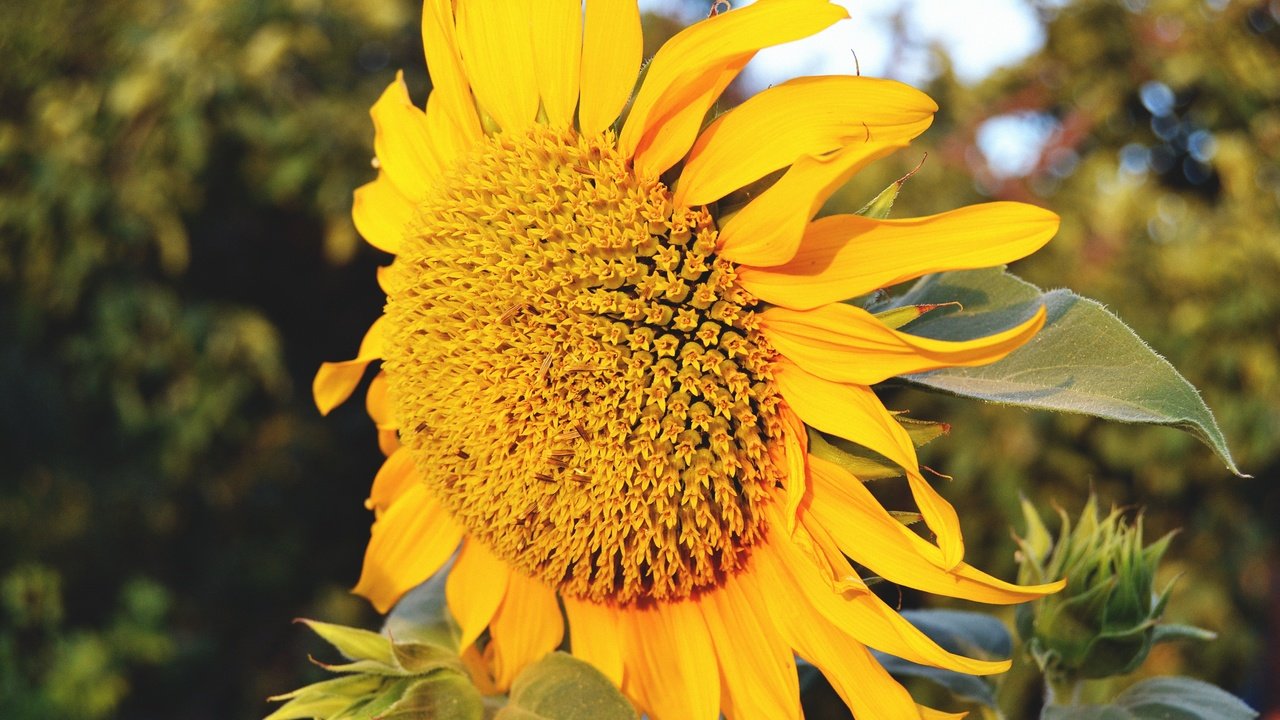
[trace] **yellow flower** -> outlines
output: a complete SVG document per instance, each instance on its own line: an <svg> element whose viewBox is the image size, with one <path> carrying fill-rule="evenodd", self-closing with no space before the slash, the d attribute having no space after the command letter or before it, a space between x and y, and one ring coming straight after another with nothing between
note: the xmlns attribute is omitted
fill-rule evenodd
<svg viewBox="0 0 1280 720"><path fill-rule="evenodd" d="M922 664L976 674L1001 673L1008 663L972 660L943 651L868 590L849 560L892 582L981 603L1016 603L1054 591L1059 585L1016 587L965 565L957 514L920 474L912 441L868 387L896 375L997 360L1029 339L1043 324L1043 313L1004 333L971 342L943 342L900 333L844 300L929 273L1005 263L1037 250L1056 231L1057 217L1028 205L993 203L910 220L877 220L847 214L812 220L829 195L861 167L904 146L930 125L936 106L926 95L896 82L850 76L802 78L768 89L702 128L707 111L758 49L812 35L846 16L825 0L766 0L709 18L677 34L652 58L632 99L642 51L640 17L631 0L515 0L426 0L422 33L434 90L421 110L398 77L372 108L378 178L355 192L354 221L368 242L396 257L378 276L389 300L352 361L324 364L314 382L316 402L324 413L349 397L370 361L382 359L367 396L386 458L367 504L377 514L357 591L383 612L457 553L446 586L466 647L489 629L482 660L501 691L521 669L567 640L574 654L598 667L655 720L800 717L795 654L819 666L859 718L943 717L914 703L872 658L868 646ZM807 453L807 427L849 439L900 464L936 545L903 526L850 473ZM769 175L777 181L734 209L725 198Z"/></svg>

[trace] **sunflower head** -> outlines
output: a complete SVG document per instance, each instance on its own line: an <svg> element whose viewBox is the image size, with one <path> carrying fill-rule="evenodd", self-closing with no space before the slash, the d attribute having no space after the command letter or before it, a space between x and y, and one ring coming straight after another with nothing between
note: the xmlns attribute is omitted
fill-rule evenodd
<svg viewBox="0 0 1280 720"><path fill-rule="evenodd" d="M316 401L324 413L350 396L371 361L383 361L366 397L386 457L367 502L377 517L357 590L383 611L453 558L445 589L465 647L482 656L498 690L507 688L520 670L565 642L653 718L795 718L800 713L794 653L820 667L860 717L919 717L922 712L871 657L868 646L928 665L975 673L997 672L1008 665L958 657L935 645L867 589L861 571L930 591L984 602L1015 603L1053 591L1059 584L1015 587L966 565L957 514L921 473L910 436L871 388L894 375L996 361L1025 342L1044 324L1043 311L994 336L958 343L913 336L846 300L932 272L1000 264L1034 251L1054 233L1057 217L1026 205L994 203L903 221L837 214L814 220L829 196L860 168L899 149L930 125L936 106L926 95L899 83L853 76L803 78L772 87L705 125L713 103L759 49L813 35L846 15L826 0L764 0L713 16L677 34L652 58L637 88L642 49L638 7L626 0L426 0L423 41L434 88L422 107L398 77L373 107L377 179L356 191L353 216L362 235L394 258L378 275L388 302L351 361L324 364L315 380ZM901 470L931 536L903 526L848 470L808 454L810 429L857 443Z"/></svg>
<svg viewBox="0 0 1280 720"><path fill-rule="evenodd" d="M519 569L569 595L619 602L684 597L740 566L745 549L760 537L760 504L781 483L782 473L767 449L780 440L779 397L768 378L773 352L760 331L752 296L737 283L734 265L717 254L718 232L707 208L676 207L662 182L637 176L608 133L591 137L538 125L520 134L499 134L479 144L419 205L387 277L386 370L404 445L412 451L432 491L469 533Z"/></svg>

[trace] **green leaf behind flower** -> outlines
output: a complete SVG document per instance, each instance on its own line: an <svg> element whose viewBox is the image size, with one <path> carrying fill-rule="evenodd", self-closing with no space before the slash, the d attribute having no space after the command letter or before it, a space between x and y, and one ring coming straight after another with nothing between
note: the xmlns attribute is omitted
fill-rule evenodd
<svg viewBox="0 0 1280 720"><path fill-rule="evenodd" d="M1241 476L1214 417L1193 386L1119 319L1098 303L1063 289L1046 292L998 268L980 270L951 272L925 277L894 302L894 306L959 302L963 309L939 308L908 326L908 332L942 340L968 340L1007 329L1030 317L1041 304L1047 308L1047 325L1029 343L998 362L982 367L947 368L903 378L925 389L1015 406L1080 413L1123 422L1168 425L1190 432L1211 447L1233 473Z"/></svg>
<svg viewBox="0 0 1280 720"><path fill-rule="evenodd" d="M1185 677L1156 677L1139 682L1118 695L1112 704L1083 706L1046 706L1040 720L1251 720L1259 715L1238 698L1209 683Z"/></svg>
<svg viewBox="0 0 1280 720"><path fill-rule="evenodd" d="M494 720L635 720L636 715L631 705L607 677L590 665L562 652L551 654L523 671L514 681L508 704L497 712Z"/></svg>

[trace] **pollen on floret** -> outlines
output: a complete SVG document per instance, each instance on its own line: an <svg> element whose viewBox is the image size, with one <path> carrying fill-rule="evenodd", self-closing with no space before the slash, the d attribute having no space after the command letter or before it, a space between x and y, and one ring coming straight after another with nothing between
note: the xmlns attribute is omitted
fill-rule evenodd
<svg viewBox="0 0 1280 720"><path fill-rule="evenodd" d="M762 503L783 478L767 449L783 430L768 367L773 354L757 327L754 298L738 285L733 265L716 255L716 223L707 208L675 208L669 190L657 179L636 177L609 135L591 137L537 126L527 134L491 136L456 165L422 203L388 279L386 372L403 441L432 491L467 530L515 568L572 596L619 603L686 597L740 568L751 546L763 536Z"/></svg>

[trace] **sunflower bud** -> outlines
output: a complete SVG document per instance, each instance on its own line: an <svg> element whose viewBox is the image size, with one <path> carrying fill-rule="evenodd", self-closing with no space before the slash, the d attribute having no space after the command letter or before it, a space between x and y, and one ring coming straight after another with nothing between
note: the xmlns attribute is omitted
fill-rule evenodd
<svg viewBox="0 0 1280 720"><path fill-rule="evenodd" d="M1063 591L1018 608L1018 630L1047 676L1090 679L1122 675L1135 670L1146 658L1156 637L1156 627L1169 596L1170 587L1156 595L1153 588L1157 566L1169 543L1171 534L1144 548L1142 544L1142 517L1130 525L1116 509L1100 521L1095 497L1090 497L1074 528L1064 512L1058 540L1054 544L1037 511L1024 498L1023 510L1027 525L1026 537L1019 539L1020 581L1044 582L1065 576L1067 583Z"/></svg>

